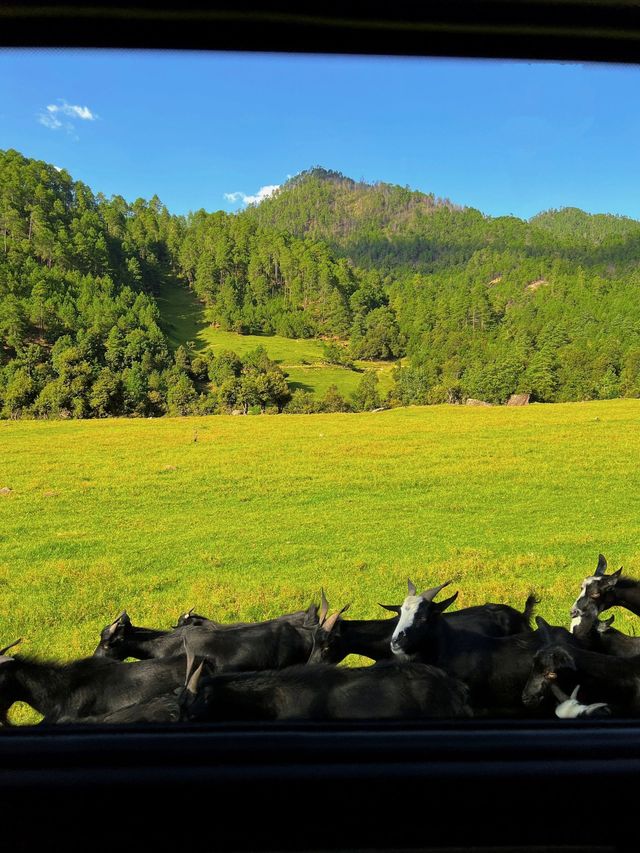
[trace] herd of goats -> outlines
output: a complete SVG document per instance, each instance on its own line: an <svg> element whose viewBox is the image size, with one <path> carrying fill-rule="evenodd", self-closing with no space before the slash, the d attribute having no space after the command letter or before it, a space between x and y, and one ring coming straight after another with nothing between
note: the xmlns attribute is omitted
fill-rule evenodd
<svg viewBox="0 0 640 853"><path fill-rule="evenodd" d="M219 624L191 611L181 616L172 631L134 627L125 611L103 630L93 656L63 664L41 661L9 653L19 640L0 651L0 725L9 725L7 713L15 702L25 702L43 716L43 723L150 723L267 720L350 720L554 716L566 718L637 715L640 710L640 639L612 628L613 617L600 621L599 613L619 605L640 616L640 581L606 573L607 563L601 554L594 575L587 577L571 610L570 629L550 625L538 615L534 631L531 624L538 599L531 593L522 613L508 605L492 603L446 612L459 593L437 602L436 598L449 581L419 594L411 581L403 605L381 605L395 614L393 618L354 621L343 617L347 607L332 615L323 591L319 606L258 623ZM371 658L376 665L360 667L335 666L351 653Z"/></svg>

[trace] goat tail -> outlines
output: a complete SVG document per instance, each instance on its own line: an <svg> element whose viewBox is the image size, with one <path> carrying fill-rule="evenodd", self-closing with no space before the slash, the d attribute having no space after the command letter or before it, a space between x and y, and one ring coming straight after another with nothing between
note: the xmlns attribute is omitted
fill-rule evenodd
<svg viewBox="0 0 640 853"><path fill-rule="evenodd" d="M534 615L536 607L540 604L541 598L532 590L525 601L524 616L530 626Z"/></svg>

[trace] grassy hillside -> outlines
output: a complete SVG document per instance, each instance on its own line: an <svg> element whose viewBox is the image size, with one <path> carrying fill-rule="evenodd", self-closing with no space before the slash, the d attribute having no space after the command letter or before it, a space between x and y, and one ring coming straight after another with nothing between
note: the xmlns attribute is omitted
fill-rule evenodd
<svg viewBox="0 0 640 853"><path fill-rule="evenodd" d="M295 339L274 335L242 335L216 328L206 321L203 306L189 289L174 280L164 284L157 301L163 318L163 327L173 348L190 341L194 343L196 349L212 349L215 353L225 350L232 350L241 356L261 345L267 350L269 357L278 362L288 375L288 380L292 388L301 388L312 393L317 397L322 397L330 385L336 385L341 393L348 398L352 395L361 379L363 370L375 370L378 376L380 393L384 395L392 386L392 371L398 362L390 361L355 361L356 370L323 363L323 343L318 339Z"/></svg>
<svg viewBox="0 0 640 853"><path fill-rule="evenodd" d="M633 575L640 561L640 404L634 400L512 408L415 407L378 414L29 422L0 422L0 486L13 490L0 498L2 644L23 635L25 652L65 659L92 653L100 629L125 606L137 625L166 626L189 606L220 619L256 619L306 604L324 584L332 605L353 601L353 617L379 617L377 602L402 600L408 575L423 587L456 575L460 607L492 599L521 605L532 586L544 597L540 610L549 619L563 624L582 577L594 568L599 551ZM630 627L633 618L616 614L617 624Z"/></svg>

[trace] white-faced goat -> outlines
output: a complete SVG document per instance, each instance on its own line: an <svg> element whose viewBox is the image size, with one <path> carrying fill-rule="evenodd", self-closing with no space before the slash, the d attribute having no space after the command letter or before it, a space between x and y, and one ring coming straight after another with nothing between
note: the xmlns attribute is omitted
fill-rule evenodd
<svg viewBox="0 0 640 853"><path fill-rule="evenodd" d="M383 662L375 666L356 668L323 665L295 667L275 672L249 673L233 673L200 677L202 663L188 679L182 707L182 719L188 721L377 719L470 717L471 711L467 702L467 687L436 668L416 663Z"/></svg>
<svg viewBox="0 0 640 853"><path fill-rule="evenodd" d="M450 626L480 633L494 637L503 637L531 631L531 620L539 600L534 593L530 593L525 603L525 607L522 613L509 605L490 603L463 608L455 612L446 614L446 619ZM397 613L400 619L393 636L397 638L405 629L406 625L421 621L424 611L419 611L422 604L431 602L440 591L453 581L448 581L419 595L414 584L408 579L408 595L401 606L383 605L382 606Z"/></svg>
<svg viewBox="0 0 640 853"><path fill-rule="evenodd" d="M622 567L610 575L606 575L607 562L604 556L600 553L597 567L593 575L585 578L582 583L580 594L571 607L572 629L578 626L583 613L589 604L595 604L598 614L615 606L623 607L640 616L640 581L625 577L621 577Z"/></svg>
<svg viewBox="0 0 640 853"><path fill-rule="evenodd" d="M402 607L402 614L392 640L391 649L400 656L407 656L440 667L469 686L470 702L475 712L483 714L506 715L523 714L522 691L530 671L534 653L546 640L537 632L528 631L505 637L491 637L479 632L456 626L443 617L444 610L452 604L457 594L437 603L434 598L449 582L418 595L413 584L409 585L409 593ZM563 628L556 628L557 636L572 640L571 635ZM531 610L537 601L532 594L527 601Z"/></svg>
<svg viewBox="0 0 640 853"><path fill-rule="evenodd" d="M379 661L394 658L391 642L402 613L402 606L380 604L383 608L396 614L396 618L373 620L339 620L333 622L330 628L326 625L323 633L318 636L310 663L339 663L350 654L361 655ZM443 615L451 626L482 633L488 636L501 637L532 630L530 623L538 599L533 595L529 595L523 614L508 605L494 604L476 605Z"/></svg>

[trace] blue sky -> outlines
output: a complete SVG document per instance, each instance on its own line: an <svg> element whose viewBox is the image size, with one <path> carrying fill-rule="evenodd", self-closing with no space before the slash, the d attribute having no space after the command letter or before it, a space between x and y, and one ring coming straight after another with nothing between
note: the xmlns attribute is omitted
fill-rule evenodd
<svg viewBox="0 0 640 853"><path fill-rule="evenodd" d="M186 53L7 50L0 52L0 78L4 82L0 111L0 148L13 148L66 169L97 192L122 195L129 200L158 194L172 212L183 213L200 208L236 210L243 206L242 195L256 198L261 188L280 185L287 177L315 164L338 170L354 178L392 182L444 196L494 215L509 214L528 217L544 209L575 205L591 212L612 212L640 218L640 68L550 63Z"/></svg>

